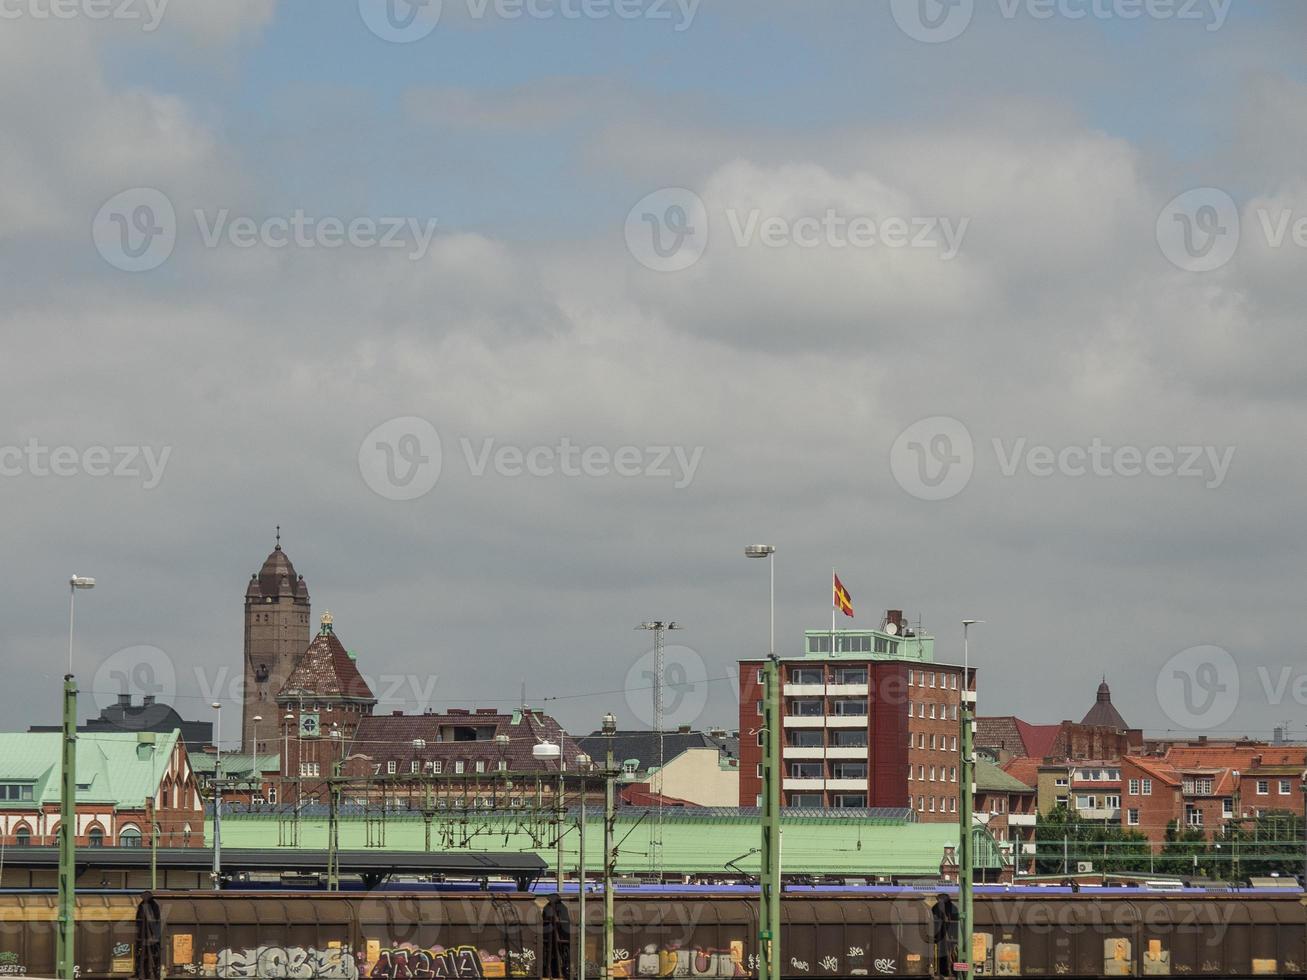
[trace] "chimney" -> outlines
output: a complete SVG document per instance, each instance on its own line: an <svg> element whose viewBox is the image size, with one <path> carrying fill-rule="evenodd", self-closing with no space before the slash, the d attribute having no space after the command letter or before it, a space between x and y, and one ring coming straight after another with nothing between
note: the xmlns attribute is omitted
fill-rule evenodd
<svg viewBox="0 0 1307 980"><path fill-rule="evenodd" d="M117 697L117 705L121 707L129 707L131 704L131 695L128 693L120 693Z"/></svg>
<svg viewBox="0 0 1307 980"><path fill-rule="evenodd" d="M680 734L689 734L691 731L691 726L687 724L678 726L677 733Z"/></svg>
<svg viewBox="0 0 1307 980"><path fill-rule="evenodd" d="M402 709L398 710L392 710L392 716L397 717L403 717L404 713Z"/></svg>

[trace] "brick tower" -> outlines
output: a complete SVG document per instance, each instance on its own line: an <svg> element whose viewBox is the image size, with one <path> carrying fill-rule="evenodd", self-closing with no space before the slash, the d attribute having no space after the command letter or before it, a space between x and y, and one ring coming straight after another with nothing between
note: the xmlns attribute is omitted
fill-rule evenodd
<svg viewBox="0 0 1307 980"><path fill-rule="evenodd" d="M254 751L254 718L259 715L257 752L278 751L282 725L275 698L310 642L310 598L305 580L296 574L293 564L281 548L279 528L276 546L257 574L251 576L245 599L244 656L244 696L241 745L244 752Z"/></svg>

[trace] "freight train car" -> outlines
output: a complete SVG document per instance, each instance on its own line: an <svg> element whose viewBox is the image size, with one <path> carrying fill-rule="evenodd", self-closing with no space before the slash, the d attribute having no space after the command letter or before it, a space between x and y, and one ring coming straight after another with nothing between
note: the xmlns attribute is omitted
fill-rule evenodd
<svg viewBox="0 0 1307 980"><path fill-rule="evenodd" d="M575 978L600 976L603 950L602 901L589 901L583 937L576 898L526 895L280 894L187 893L147 895L139 907L136 943L139 978L208 977L230 980L360 980L451 980ZM972 951L977 975L1091 978L1133 976L1307 976L1307 915L1300 895L1183 895L1137 893L1128 895L988 895L977 897ZM928 893L859 893L786 897L783 907L781 976L788 980L888 976L946 976L959 957L948 902ZM616 897L614 976L628 978L748 978L758 974L757 906L748 896L730 895Z"/></svg>
<svg viewBox="0 0 1307 980"><path fill-rule="evenodd" d="M106 894L84 893L77 900L74 951L79 976L85 978L127 978L135 973L135 945L138 896L129 894ZM58 899L53 893L0 893L0 976L55 976Z"/></svg>

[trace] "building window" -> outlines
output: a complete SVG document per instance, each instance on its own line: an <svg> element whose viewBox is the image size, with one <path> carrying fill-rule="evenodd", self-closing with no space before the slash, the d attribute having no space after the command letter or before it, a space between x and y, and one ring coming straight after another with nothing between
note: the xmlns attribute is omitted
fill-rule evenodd
<svg viewBox="0 0 1307 980"><path fill-rule="evenodd" d="M1064 795L1058 795L1055 799L1055 806L1067 807L1068 803L1068 796Z"/></svg>
<svg viewBox="0 0 1307 980"><path fill-rule="evenodd" d="M31 801L33 798L33 788L31 784L0 784L0 801Z"/></svg>
<svg viewBox="0 0 1307 980"><path fill-rule="evenodd" d="M1069 781L1067 777L1060 776L1055 778L1054 783L1056 788L1065 788L1069 786Z"/></svg>
<svg viewBox="0 0 1307 980"><path fill-rule="evenodd" d="M434 774L438 774L442 773L443 768L443 764L442 760L435 760L432 765L432 770Z"/></svg>
<svg viewBox="0 0 1307 980"><path fill-rule="evenodd" d="M763 778L763 766L760 762L757 766L757 778Z"/></svg>
<svg viewBox="0 0 1307 980"><path fill-rule="evenodd" d="M1269 780L1265 779L1259 779L1256 783L1256 791L1257 795L1267 795L1269 792Z"/></svg>
<svg viewBox="0 0 1307 980"><path fill-rule="evenodd" d="M950 812L956 812L957 804L956 798L950 798Z"/></svg>
<svg viewBox="0 0 1307 980"><path fill-rule="evenodd" d="M854 668L844 667L842 668L837 668L834 673L834 683L842 685L866 685L868 676L865 668Z"/></svg>
<svg viewBox="0 0 1307 980"><path fill-rule="evenodd" d="M809 748L823 746L823 732L819 730L808 730L800 729L788 732L788 744L792 747Z"/></svg>
<svg viewBox="0 0 1307 980"><path fill-rule="evenodd" d="M957 782L957 769L954 765L949 768L950 778L950 782Z"/></svg>
<svg viewBox="0 0 1307 980"><path fill-rule="evenodd" d="M1132 808L1127 811L1127 822L1129 826L1138 826L1140 821L1140 813L1138 808Z"/></svg>
<svg viewBox="0 0 1307 980"><path fill-rule="evenodd" d="M462 774L464 771L464 763L461 759L454 762L455 770L454 768L455 774Z"/></svg>
<svg viewBox="0 0 1307 980"><path fill-rule="evenodd" d="M387 762L387 774L397 774L397 763L394 759Z"/></svg>
<svg viewBox="0 0 1307 980"><path fill-rule="evenodd" d="M1139 795L1139 779L1130 779L1128 783L1128 792L1130 796Z"/></svg>
<svg viewBox="0 0 1307 980"><path fill-rule="evenodd" d="M15 838L16 846L21 847L26 847L31 845L31 830L25 825L19 827L15 834Z"/></svg>
<svg viewBox="0 0 1307 980"><path fill-rule="evenodd" d="M756 702L756 714L761 715L764 713L764 703L761 699Z"/></svg>
<svg viewBox="0 0 1307 980"><path fill-rule="evenodd" d="M1228 818L1233 816L1233 803L1232 798L1223 798L1222 803L1222 813L1223 817Z"/></svg>
<svg viewBox="0 0 1307 980"><path fill-rule="evenodd" d="M420 764L418 760L412 760L410 763L410 773L419 773L420 769Z"/></svg>
<svg viewBox="0 0 1307 980"><path fill-rule="evenodd" d="M829 734L831 747L854 747L863 748L867 747L867 731L863 729L832 729Z"/></svg>
<svg viewBox="0 0 1307 980"><path fill-rule="evenodd" d="M950 742L950 751L957 751L957 737L952 735Z"/></svg>
<svg viewBox="0 0 1307 980"><path fill-rule="evenodd" d="M806 685L822 685L824 681L823 670L815 668L792 668L789 674L790 683ZM761 701L759 710L761 714Z"/></svg>
<svg viewBox="0 0 1307 980"><path fill-rule="evenodd" d="M268 804L273 805L277 804L277 791L275 786L270 786L267 791L266 797Z"/></svg>
<svg viewBox="0 0 1307 980"><path fill-rule="evenodd" d="M860 762L836 762L832 768L832 779L848 779L865 780L867 776L867 764Z"/></svg>
<svg viewBox="0 0 1307 980"><path fill-rule="evenodd" d="M934 671L929 674L929 688L936 688L936 675Z"/></svg>
<svg viewBox="0 0 1307 980"><path fill-rule="evenodd" d="M506 760L500 760L497 766L499 772L507 771L508 766Z"/></svg>
<svg viewBox="0 0 1307 980"><path fill-rule="evenodd" d="M1094 808L1094 796L1081 794L1076 796L1076 808L1082 810Z"/></svg>
<svg viewBox="0 0 1307 980"><path fill-rule="evenodd" d="M320 767L318 762L301 762L300 767L300 777L316 777L320 775Z"/></svg>
<svg viewBox="0 0 1307 980"><path fill-rule="evenodd" d="M925 808L924 796L918 796L918 805L917 807L918 811L924 812Z"/></svg>
<svg viewBox="0 0 1307 980"><path fill-rule="evenodd" d="M140 848L142 845L142 835L140 829L133 825L126 825L121 830L119 834L119 846L127 848Z"/></svg>
<svg viewBox="0 0 1307 980"><path fill-rule="evenodd" d="M1282 778L1279 781L1278 785L1279 795L1290 795L1290 780Z"/></svg>
<svg viewBox="0 0 1307 980"><path fill-rule="evenodd" d="M1202 810L1193 805L1186 805L1186 821L1189 826L1196 827L1201 827L1203 824L1203 815Z"/></svg>
<svg viewBox="0 0 1307 980"><path fill-rule="evenodd" d="M103 848L104 834L103 830L97 827L92 827L88 834L88 846L92 848Z"/></svg>
<svg viewBox="0 0 1307 980"><path fill-rule="evenodd" d="M925 765L918 765L918 779L924 782L925 778Z"/></svg>
<svg viewBox="0 0 1307 980"><path fill-rule="evenodd" d="M791 716L808 717L820 717L823 712L823 702L819 699L794 699L791 703L789 712Z"/></svg>
<svg viewBox="0 0 1307 980"><path fill-rule="evenodd" d="M1143 778L1141 784L1141 795L1151 795L1152 791L1152 780L1149 778Z"/></svg>
<svg viewBox="0 0 1307 980"><path fill-rule="evenodd" d="M908 676L908 686L910 687L914 686L914 671L910 670L907 672Z"/></svg>
<svg viewBox="0 0 1307 980"><path fill-rule="evenodd" d="M936 798L932 797L929 801L929 811L933 813L936 808Z"/></svg>
<svg viewBox="0 0 1307 980"><path fill-rule="evenodd" d="M866 716L868 712L868 706L866 701L861 699L842 699L831 701L831 716Z"/></svg>
<svg viewBox="0 0 1307 980"><path fill-rule="evenodd" d="M475 763L475 771L478 773L485 773L485 760L477 760Z"/></svg>
<svg viewBox="0 0 1307 980"><path fill-rule="evenodd" d="M929 772L929 777L930 781L936 781L936 767L931 765Z"/></svg>
<svg viewBox="0 0 1307 980"><path fill-rule="evenodd" d="M908 766L908 773L907 778L910 782L914 780L914 768L910 763Z"/></svg>
<svg viewBox="0 0 1307 980"><path fill-rule="evenodd" d="M932 720L936 719L936 704L932 702L929 707L929 716Z"/></svg>
<svg viewBox="0 0 1307 980"><path fill-rule="evenodd" d="M1121 804L1119 795L1109 795L1105 797L1105 808L1112 810L1119 809Z"/></svg>
<svg viewBox="0 0 1307 980"><path fill-rule="evenodd" d="M818 793L793 793L789 795L788 805L793 808L821 809L822 805L822 796Z"/></svg>
<svg viewBox="0 0 1307 980"><path fill-rule="evenodd" d="M832 799L832 805L837 808L864 808L866 805L866 798L865 794L835 794Z"/></svg>
<svg viewBox="0 0 1307 980"><path fill-rule="evenodd" d="M929 737L929 748L933 751L936 747L936 737L933 733Z"/></svg>
<svg viewBox="0 0 1307 980"><path fill-rule="evenodd" d="M958 689L958 675L954 674L951 677L951 687L954 691Z"/></svg>
<svg viewBox="0 0 1307 980"><path fill-rule="evenodd" d="M821 779L823 776L823 764L820 762L792 762L789 767L790 769L790 777L797 779Z"/></svg>

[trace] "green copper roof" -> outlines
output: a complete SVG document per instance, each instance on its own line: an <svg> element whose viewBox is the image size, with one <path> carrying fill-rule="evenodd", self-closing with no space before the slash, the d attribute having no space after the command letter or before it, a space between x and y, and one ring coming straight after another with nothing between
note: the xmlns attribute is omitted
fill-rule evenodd
<svg viewBox="0 0 1307 980"><path fill-rule="evenodd" d="M1034 790L992 763L979 759L976 764L975 781L978 790L985 791L1010 792L1019 792L1030 793Z"/></svg>
<svg viewBox="0 0 1307 980"><path fill-rule="evenodd" d="M145 800L154 796L165 768L179 737L178 733L82 733L77 734L77 802L82 803L103 803L127 807L140 807ZM45 733L0 733L0 783L31 786L31 800L0 802L0 808L58 804L61 798L61 732Z"/></svg>

